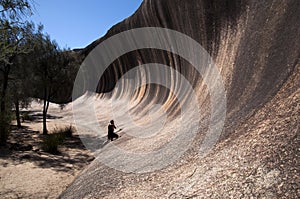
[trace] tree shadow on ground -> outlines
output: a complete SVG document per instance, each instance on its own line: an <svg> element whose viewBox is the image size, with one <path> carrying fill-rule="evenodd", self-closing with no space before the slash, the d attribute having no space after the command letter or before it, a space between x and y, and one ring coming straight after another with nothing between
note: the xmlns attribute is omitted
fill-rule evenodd
<svg viewBox="0 0 300 199"><path fill-rule="evenodd" d="M0 148L0 159L7 160L13 160L11 161L3 161L1 166L5 167L9 164L18 165L28 162L32 163L36 166L40 168L48 168L56 171L63 172L72 172L75 170L80 170L91 162L95 159L92 153L103 148L111 142L107 140L107 136L98 136L86 134L87 135L78 135L76 134L70 137L66 137L62 145L61 144L58 149L60 153L56 154L51 154L46 152L41 149L41 144L43 139L45 135L42 134L38 131L34 131L24 124L22 128L17 128L17 125L12 125L11 132L8 142L7 146ZM39 117L39 114L35 114L35 111L31 111L30 114ZM60 118L58 117L51 117L54 118ZM120 133L123 134L124 132Z"/></svg>
<svg viewBox="0 0 300 199"><path fill-rule="evenodd" d="M20 114L22 122L23 123L38 122L42 122L43 120L43 113L42 115L41 111L33 110L28 111L26 110L22 110L21 112L20 110ZM64 117L59 116L55 116L50 114L47 114L46 117L48 119L60 119Z"/></svg>
<svg viewBox="0 0 300 199"><path fill-rule="evenodd" d="M7 145L0 148L0 159L7 160L3 162L0 166L7 167L9 162L14 165L19 165L27 162L31 162L38 167L43 168L48 168L52 169L56 171L65 172L71 172L74 170L79 170L90 163L94 158L90 152L86 148L77 134L71 137L67 137L64 141L62 145L60 145L58 149L60 152L57 154L51 154L41 150L41 143L44 136L37 131L33 131L26 127L19 129L15 126L12 126L12 132L8 141Z"/></svg>
<svg viewBox="0 0 300 199"><path fill-rule="evenodd" d="M33 119L30 121L37 122L42 122L43 120L43 114L41 113L36 113L29 116ZM48 114L46 116L47 119L60 119L64 117L58 116L56 116Z"/></svg>

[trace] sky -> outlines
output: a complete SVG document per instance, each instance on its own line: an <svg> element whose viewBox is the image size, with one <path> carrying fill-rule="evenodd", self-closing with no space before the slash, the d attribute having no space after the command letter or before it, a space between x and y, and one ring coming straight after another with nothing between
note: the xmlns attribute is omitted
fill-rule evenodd
<svg viewBox="0 0 300 199"><path fill-rule="evenodd" d="M30 20L37 24L40 23L44 25L44 32L49 34L52 39L56 40L60 47L67 47L72 49L77 48L82 48L104 35L112 26L130 16L135 12L142 2L142 0L34 0L35 4L34 15L30 17Z"/></svg>

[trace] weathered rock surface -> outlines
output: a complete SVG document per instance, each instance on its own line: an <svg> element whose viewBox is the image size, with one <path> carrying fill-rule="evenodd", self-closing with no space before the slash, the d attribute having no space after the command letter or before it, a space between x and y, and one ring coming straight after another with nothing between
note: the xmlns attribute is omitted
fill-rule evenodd
<svg viewBox="0 0 300 199"><path fill-rule="evenodd" d="M231 0L145 0L135 14L111 28L105 36L82 50L82 54L88 55L99 43L112 36L123 31L141 27L163 27L179 31L189 36L201 44L210 54L221 72L227 94L227 113L224 130L218 143L210 154L204 158L197 158L197 142L179 162L162 170L145 174L123 173L108 167L96 161L75 180L60 197L65 198L199 198L300 198L299 166L300 72L299 56L300 52L300 1L296 0L245 1ZM168 65L183 74L198 92L199 104L203 110L203 120L209 116L209 96L200 76L187 62L176 55L153 49L146 49L131 52L122 56L107 69L99 84L98 93L112 92L115 83L125 72L142 63L160 63ZM148 92L139 88L134 102L140 101L133 113L140 114L145 106L159 101L164 105L171 115L167 122L176 120L176 101L170 101L168 90L156 85L147 85ZM143 149L145 142L132 142L132 137L115 144L135 150ZM130 85L125 82L114 93L115 98L122 99ZM110 98L112 94L102 94L98 101ZM175 86L178 82L170 77L163 77ZM199 140L201 140L201 132L206 130L207 126L199 130ZM126 121L118 121L122 125L126 127ZM191 121L196 118L185 117Z"/></svg>

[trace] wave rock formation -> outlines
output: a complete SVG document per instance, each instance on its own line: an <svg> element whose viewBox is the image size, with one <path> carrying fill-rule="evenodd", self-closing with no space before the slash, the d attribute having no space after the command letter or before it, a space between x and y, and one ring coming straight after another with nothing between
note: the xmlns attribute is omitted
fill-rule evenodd
<svg viewBox="0 0 300 199"><path fill-rule="evenodd" d="M100 156L110 158L112 162L118 159L108 146L116 145L124 151L138 152L149 152L163 148L166 143L172 142L178 123L182 130L178 133L185 135L197 127L197 131L189 147L179 159L171 164L152 172L143 172L139 173L139 169L149 168L154 161L150 160L139 162L135 159L124 159L126 165L131 165L135 170L129 173L123 172L119 169L111 168L96 159L67 189L60 197L65 198L158 198L217 198L238 197L295 198L299 197L299 156L300 66L299 62L300 52L300 1L296 0L243 1L235 0L144 0L139 9L130 17L112 27L105 36L94 42L80 52L87 57L97 46L113 36L128 30L145 27L161 27L177 31L188 36L200 44L209 53L219 72L226 92L226 115L222 131L209 154L203 157L199 156L199 146L205 139L211 120L220 118L211 118L213 108L211 104L212 96L204 78L214 81L210 65L206 67L204 75L199 73L190 62L177 54L163 50L150 48L131 51L115 59L104 72L96 89L99 94L97 97L86 95L78 99L88 101L92 98L98 102L95 106L99 121L104 127L113 116L118 125L124 129L120 133L122 137L101 149ZM164 74L159 70L151 69L150 78L145 68L124 78L125 74L142 65L155 63L169 67L174 72ZM142 84L152 77L169 85L168 87L156 84ZM190 96L194 95L200 112L194 114ZM185 79L196 93L190 94L183 85ZM132 81L136 81L141 85L132 93ZM140 138L143 130L149 133L150 138ZM165 121L159 130L152 128L154 124L160 125L161 120ZM111 110L106 110L112 100L115 108ZM190 55L194 53L193 49L186 49ZM183 97L179 98L173 93L181 93ZM131 117L125 115L128 108ZM135 121L134 125L130 124L129 119ZM80 94L89 89L88 85ZM183 111L182 103L187 105ZM101 136L105 138L105 130ZM135 43L135 37L130 41ZM85 126L90 125L87 120Z"/></svg>

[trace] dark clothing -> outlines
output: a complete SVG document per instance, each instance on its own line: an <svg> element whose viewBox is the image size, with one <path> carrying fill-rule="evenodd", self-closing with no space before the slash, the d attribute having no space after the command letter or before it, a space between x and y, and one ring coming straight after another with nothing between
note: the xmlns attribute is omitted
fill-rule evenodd
<svg viewBox="0 0 300 199"><path fill-rule="evenodd" d="M114 129L116 129L115 125L113 124L109 124L108 127L108 140L114 141L113 140L115 137L117 139L119 137L115 132L114 134Z"/></svg>
<svg viewBox="0 0 300 199"><path fill-rule="evenodd" d="M116 128L114 124L109 124L108 127L108 131L109 133L113 133L114 132L114 128L115 130Z"/></svg>

